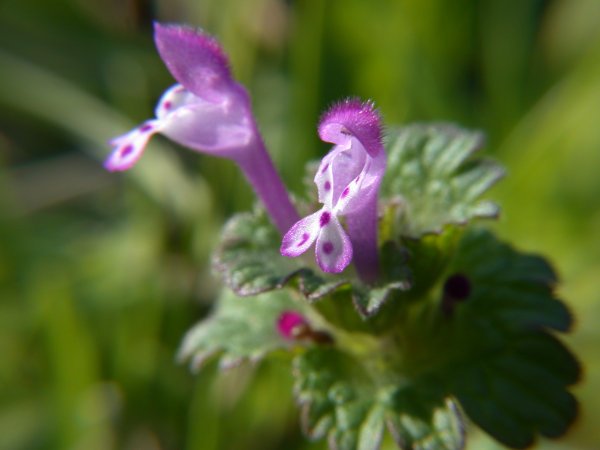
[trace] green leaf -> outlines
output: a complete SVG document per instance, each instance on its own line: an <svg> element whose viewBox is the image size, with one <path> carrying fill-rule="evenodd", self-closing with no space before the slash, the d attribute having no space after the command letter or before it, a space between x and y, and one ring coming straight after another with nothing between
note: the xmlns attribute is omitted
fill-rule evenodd
<svg viewBox="0 0 600 450"><path fill-rule="evenodd" d="M557 277L548 263L537 255L523 254L498 240L488 231L474 230L465 235L459 247L456 258L449 269L449 274L461 273L471 285L471 294L454 307L451 317L446 318L451 331L440 338L438 351L446 354L447 362L438 375L446 380L449 391L455 394L471 419L499 441L511 447L522 448L532 445L537 433L547 437L557 437L565 432L577 415L577 402L567 388L580 378L580 366L576 359L550 331L568 331L573 318L563 303L554 297L553 290Z"/></svg>
<svg viewBox="0 0 600 450"><path fill-rule="evenodd" d="M326 274L318 274L305 266L303 258L287 258L280 255L281 236L261 210L251 213L238 214L227 223L220 244L217 249L214 260L214 268L222 274L226 284L239 295L244 296L280 289L287 285L295 287L311 301L315 301L343 289L350 289L356 308L363 318L367 318L375 314L379 309L396 291L405 290L410 287L409 274L406 270L404 258L397 258L389 276L379 285L372 289L366 287L356 280L352 280L342 275L333 276Z"/></svg>
<svg viewBox="0 0 600 450"><path fill-rule="evenodd" d="M191 364L194 369L198 369L209 357L220 353L220 367L225 368L235 365L244 360L257 361L266 354L277 349L286 347L287 344L277 331L277 321L281 313L286 310L301 310L302 306L293 301L288 292L282 291L241 298L228 290L224 290L216 304L216 309L210 316L193 327L187 334L184 339L179 352L179 360L191 360Z"/></svg>
<svg viewBox="0 0 600 450"><path fill-rule="evenodd" d="M214 268L222 274L225 282L233 291L242 296L254 295L282 288L287 284L294 282L302 293L311 300L320 298L329 294L349 282L341 277L328 279L303 266L302 258L288 258L280 255L281 236L271 223L263 210L257 210L253 213L236 214L226 225L214 258Z"/></svg>
<svg viewBox="0 0 600 450"><path fill-rule="evenodd" d="M397 211L393 228L397 235L417 238L425 234L440 232L446 224L464 224L477 217L496 217L499 211L496 205L488 201L483 201L478 198L504 175L504 170L496 163L486 160L472 158L473 154L482 144L483 139L480 133L442 124L424 125L418 124L388 131L386 143L388 154L388 166L381 190L382 198L387 199L389 207Z"/></svg>
<svg viewBox="0 0 600 450"><path fill-rule="evenodd" d="M408 393L406 388L400 392L396 399L395 413L390 415L387 420L388 428L400 448L405 449L416 449L457 450L465 447L465 431L463 419L454 400L448 396L443 402L440 398L433 398L427 390L418 392L417 388L412 387ZM424 385L423 388L436 392L436 388L432 385Z"/></svg>
<svg viewBox="0 0 600 450"><path fill-rule="evenodd" d="M358 360L336 349L319 347L310 349L294 360L295 394L302 411L301 415L304 432L313 439L327 437L330 448L338 450L374 450L379 449L385 427L389 429L393 437L401 448L418 450L423 449L457 450L463 448L464 442L462 420L452 401L445 398L438 388L439 383L427 382L418 387L407 382L397 374L392 379L374 374L368 370L364 360Z"/></svg>
<svg viewBox="0 0 600 450"><path fill-rule="evenodd" d="M414 297L421 298L434 286L447 268L449 263L455 252L462 234L462 229L455 226L446 226L441 233L426 235L418 239L402 239L405 251L408 255L408 265L412 273L413 286L409 294Z"/></svg>
<svg viewBox="0 0 600 450"><path fill-rule="evenodd" d="M410 284L407 280L389 283L388 283L381 287L377 287L360 289L355 289L353 293L353 302L356 309L363 318L368 318L373 316L378 313L382 306L392 298L395 293L405 291L410 288Z"/></svg>
<svg viewBox="0 0 600 450"><path fill-rule="evenodd" d="M391 300L398 300L398 294L412 289L412 274L407 265L407 254L404 248L392 241L388 241L381 247L380 254L382 276L382 280L377 286L369 286L355 285L352 294L354 306L359 313L363 318L369 318L377 314L386 303Z"/></svg>
<svg viewBox="0 0 600 450"><path fill-rule="evenodd" d="M491 327L496 326L516 331L538 329L553 329L564 332L568 331L572 323L572 316L566 306L554 296L554 288L557 282L556 274L547 261L540 256L520 253L510 246L499 241L488 231L477 229L465 234L461 242L454 261L450 267L449 272L466 274L472 285L472 295L464 309L464 313L469 315L462 320L468 322L473 320L485 322L484 326Z"/></svg>
<svg viewBox="0 0 600 450"><path fill-rule="evenodd" d="M547 333L539 332L531 332L507 339L504 345L495 349L488 349L490 353L484 356L473 357L468 361L464 361L464 367L449 373L449 385L471 419L496 439L508 446L516 448L526 448L534 442L537 433L551 438L561 436L573 421L577 413L577 403L573 395L565 389L572 382L559 371L555 370L549 360L539 358L529 352L529 347L544 347L546 352L553 347L557 347L559 352L568 354L566 348ZM571 355L565 369L568 372L579 372L577 361Z"/></svg>

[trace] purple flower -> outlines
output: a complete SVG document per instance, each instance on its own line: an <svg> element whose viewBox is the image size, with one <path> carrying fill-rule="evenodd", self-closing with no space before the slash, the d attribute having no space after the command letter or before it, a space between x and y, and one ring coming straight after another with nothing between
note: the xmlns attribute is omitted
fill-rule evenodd
<svg viewBox="0 0 600 450"><path fill-rule="evenodd" d="M126 134L111 141L114 150L105 163L107 170L120 171L130 169L141 156L150 137L156 133L161 133L178 143L197 151L234 160L240 167L267 209L282 234L299 218L266 151L252 113L248 94L243 87L232 78L227 59L216 40L201 31L187 27L174 25L163 25L156 23L155 28L155 41L160 55L170 72L179 83L167 90L160 100L155 112L156 118L147 121Z"/></svg>
<svg viewBox="0 0 600 450"><path fill-rule="evenodd" d="M380 117L370 102L363 103L357 100L347 100L335 105L323 115L319 125L319 134L322 140L335 144L332 150L323 158L314 180L318 189L319 201L324 205L321 210L297 222L284 236L280 252L285 256L294 257L304 253L314 242L318 266L325 272L338 273L344 270L354 257L355 265L362 279L368 282L374 281L378 274L377 219L377 195L386 165L386 157L382 142ZM348 233L343 229L338 216L345 216Z"/></svg>

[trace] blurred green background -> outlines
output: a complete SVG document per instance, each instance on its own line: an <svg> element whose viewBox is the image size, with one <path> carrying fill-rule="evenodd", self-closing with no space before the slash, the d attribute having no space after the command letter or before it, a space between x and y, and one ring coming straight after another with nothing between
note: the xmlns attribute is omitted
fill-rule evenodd
<svg viewBox="0 0 600 450"><path fill-rule="evenodd" d="M543 449L600 449L600 298L600 200L600 1L594 0L121 0L0 0L0 449L30 449L321 449L325 443L308 444L300 435L287 361L275 360L254 368L243 367L217 378L214 364L196 377L174 359L184 332L208 312L219 286L209 269L210 254L221 223L234 211L248 209L254 199L231 162L197 155L156 138L137 167L124 174L107 174L100 163L109 151L106 141L151 116L156 99L173 81L153 48L151 20L186 22L217 35L230 55L236 76L248 86L268 147L291 189L301 187L303 162L326 151L315 135L318 116L332 101L351 95L374 99L389 125L415 121L451 121L488 132L487 152L507 166L510 175L491 192L504 208L496 231L522 249L540 251L553 259L563 281L558 291L576 314L577 326L567 340L585 364L585 377L575 389L581 401L581 416L563 440L538 442ZM470 449L497 449L489 439L471 428Z"/></svg>

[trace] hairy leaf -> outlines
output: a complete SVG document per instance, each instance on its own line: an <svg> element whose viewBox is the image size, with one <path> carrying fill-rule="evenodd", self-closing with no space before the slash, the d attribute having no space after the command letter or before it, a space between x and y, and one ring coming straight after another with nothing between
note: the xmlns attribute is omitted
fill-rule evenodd
<svg viewBox="0 0 600 450"><path fill-rule="evenodd" d="M564 332L568 331L572 323L572 317L565 305L554 296L554 288L557 282L556 274L547 261L540 256L520 253L510 246L499 241L488 231L476 229L465 234L460 244L454 260L449 269L449 273L464 273L472 286L472 295L465 304L464 313L470 316L463 318L464 323L474 320L485 322L486 326L491 327L495 324L507 332L514 332L552 329Z"/></svg>
<svg viewBox="0 0 600 450"><path fill-rule="evenodd" d="M351 289L356 308L364 319L376 313L395 291L408 289L410 285L408 272L406 271L403 258L397 258L397 263L383 282L374 289L368 289L355 279L351 284L351 279L344 276L331 276L323 273L319 274L307 267L303 258L287 258L280 254L281 237L261 210L252 213L238 214L227 224L214 259L214 266L222 275L226 284L237 294L244 296L280 289L286 286L294 286L311 301L315 301L342 289Z"/></svg>
<svg viewBox="0 0 600 450"><path fill-rule="evenodd" d="M234 365L246 359L253 361L260 359L269 352L288 345L277 332L277 321L281 313L286 310L299 310L302 306L293 301L286 290L242 298L237 296L229 290L224 290L217 303L215 311L207 318L194 326L186 335L180 349L179 356L180 360L190 360L193 368L198 369L206 359L216 354L220 354L220 366L224 368Z"/></svg>
<svg viewBox="0 0 600 450"><path fill-rule="evenodd" d="M380 380L367 371L364 363L336 349L323 347L310 349L294 360L295 394L302 411L302 423L305 434L314 439L327 438L330 448L337 450L374 450L379 449L384 430L387 427L400 448L417 450L434 448L442 450L458 450L464 446L464 437L462 420L452 400L448 398L438 389L439 383L430 382L415 386L400 378Z"/></svg>
<svg viewBox="0 0 600 450"><path fill-rule="evenodd" d="M449 273L459 273L470 285L470 293L450 310L454 337L442 343L446 354L451 354L445 375L449 391L455 394L470 418L502 443L515 448L523 448L531 445L538 433L548 438L562 435L575 418L577 411L576 400L567 388L579 379L580 368L576 359L551 331L568 331L572 321L571 315L563 303L554 297L553 290L557 277L547 262L539 256L519 253L511 247L499 241L488 231L474 230L464 236Z"/></svg>
<svg viewBox="0 0 600 450"><path fill-rule="evenodd" d="M438 124L426 125L417 124L410 126L389 130L386 142L388 154L388 166L381 190L382 198L386 199L397 213L393 229L397 235L417 238L428 233L439 233L446 224L464 224L477 217L496 217L499 211L496 205L488 201L480 200L480 196L504 175L504 170L497 164L492 161L472 158L473 153L482 145L483 138L480 133L462 129L451 125Z"/></svg>
<svg viewBox="0 0 600 450"><path fill-rule="evenodd" d="M289 283L296 283L300 291L310 299L316 299L326 295L348 282L344 278L326 279L305 266L301 258L288 258L280 255L281 236L268 219L262 209L255 212L238 214L227 223L214 258L214 268L222 274L225 282L233 291L242 296L252 295L278 289Z"/></svg>

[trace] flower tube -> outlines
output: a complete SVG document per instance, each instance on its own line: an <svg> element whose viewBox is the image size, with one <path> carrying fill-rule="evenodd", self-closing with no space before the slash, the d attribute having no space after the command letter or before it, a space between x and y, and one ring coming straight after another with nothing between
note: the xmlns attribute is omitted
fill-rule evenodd
<svg viewBox="0 0 600 450"><path fill-rule="evenodd" d="M267 152L252 113L248 94L245 89L232 78L227 59L217 41L203 32L188 27L155 23L155 42L160 55L169 70L178 83L164 93L155 110L155 118L149 120L127 133L111 141L113 151L106 161L104 166L111 171L120 171L129 169L139 160L152 134L161 133L179 144L200 152L231 159L237 163L261 200L276 225L283 234L297 220L298 216Z"/></svg>

